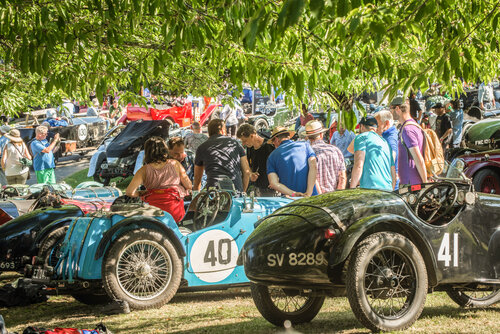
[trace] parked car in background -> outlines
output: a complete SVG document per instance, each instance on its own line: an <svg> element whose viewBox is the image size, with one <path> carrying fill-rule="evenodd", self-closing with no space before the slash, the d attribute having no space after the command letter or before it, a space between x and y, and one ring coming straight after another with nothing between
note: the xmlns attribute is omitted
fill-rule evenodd
<svg viewBox="0 0 500 334"><path fill-rule="evenodd" d="M468 128L464 134L463 139L463 146L477 151L484 151L493 149L500 148L500 118L492 117L477 122L472 125Z"/></svg>
<svg viewBox="0 0 500 334"><path fill-rule="evenodd" d="M167 104L165 105L155 105L156 108L139 106L126 106L126 113L116 122L119 124L126 124L129 122L140 120L168 120L180 127L187 127L191 125L194 120L194 116L191 102L188 102L181 106ZM205 125L211 119L213 114L217 111L220 105L216 104L212 104L202 111L199 117L201 125Z"/></svg>
<svg viewBox="0 0 500 334"><path fill-rule="evenodd" d="M468 177L472 179L475 190L479 192L498 194L500 195L500 149L481 152L472 152L456 157L451 163L451 167L448 173L448 177L458 178L462 172Z"/></svg>
<svg viewBox="0 0 500 334"><path fill-rule="evenodd" d="M128 123L125 128L108 143L104 144L104 148L100 149L96 155L95 162L92 161L94 172L93 176L95 180L107 186L113 177L127 177L133 175L135 164L140 151L143 149L144 142L149 138L153 136L158 136L167 139L173 123L168 119L163 120L139 120Z"/></svg>
<svg viewBox="0 0 500 334"><path fill-rule="evenodd" d="M70 118L62 117L67 122L68 126L61 126L51 127L50 131L54 133L59 133L61 138L60 148L56 153L58 156L70 153L84 153L94 149L97 144L103 139L108 129L108 124L104 118L96 116L88 116L75 114L75 117ZM45 109L43 110L33 111L26 114L26 119L22 121L11 124L19 130L23 139L28 145L36 137L35 130L45 119L48 110L56 110L54 109Z"/></svg>

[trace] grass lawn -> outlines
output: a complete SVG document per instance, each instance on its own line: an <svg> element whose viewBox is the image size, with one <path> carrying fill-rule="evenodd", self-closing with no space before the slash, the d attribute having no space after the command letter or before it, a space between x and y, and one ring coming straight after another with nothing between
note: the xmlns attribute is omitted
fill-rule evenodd
<svg viewBox="0 0 500 334"><path fill-rule="evenodd" d="M93 177L87 177L88 169L89 168L82 170L75 173L67 177L64 181L71 186L74 187L83 182L88 181L93 181ZM126 189L132 178L132 176L130 176L126 178L119 177L111 179L111 183L116 183L116 187L117 187L123 191Z"/></svg>
<svg viewBox="0 0 500 334"><path fill-rule="evenodd" d="M328 298L319 314L311 323L298 326L294 329L298 332L280 330L263 319L255 307L248 289L233 289L225 291L215 292L178 293L171 302L159 309L140 311L134 311L129 314L109 316L100 315L97 307L84 305L67 296L52 297L47 303L22 307L0 308L0 313L5 319L8 330L21 332L28 325L48 328L63 327L92 328L101 321L114 333L218 333L333 333L368 333L369 331L358 322L351 311L346 298ZM450 300L445 293L440 292L428 295L426 305L420 319L406 332L421 333L497 333L500 328L499 306L484 310L470 309L461 309Z"/></svg>

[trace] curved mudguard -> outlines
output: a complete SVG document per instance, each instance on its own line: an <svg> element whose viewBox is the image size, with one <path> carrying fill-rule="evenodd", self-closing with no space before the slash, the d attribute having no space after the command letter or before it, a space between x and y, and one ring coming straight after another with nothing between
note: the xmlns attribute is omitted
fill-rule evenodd
<svg viewBox="0 0 500 334"><path fill-rule="evenodd" d="M383 230L388 230L396 232L403 232L408 235L412 241L419 249L423 256L428 271L431 275L430 279L431 283L437 282L435 271L437 266L435 256L431 256L433 253L432 249L422 232L413 222L398 215L390 214L376 214L359 220L348 228L340 237L336 242L336 246L330 257L329 266L333 267L345 261L355 246L368 231L376 230L378 226L384 225Z"/></svg>
<svg viewBox="0 0 500 334"><path fill-rule="evenodd" d="M73 219L66 234L61 251L62 255L55 269L56 274L58 279L67 280L71 282L75 279L102 279L101 269L104 252L111 242L123 233L132 230L146 227L159 230L167 236L173 243L177 249L180 256L184 256L185 252L179 240L180 233L174 220L168 215L156 218L140 216L136 216L128 218L117 215L110 217L83 217ZM174 224L179 237L172 229Z"/></svg>

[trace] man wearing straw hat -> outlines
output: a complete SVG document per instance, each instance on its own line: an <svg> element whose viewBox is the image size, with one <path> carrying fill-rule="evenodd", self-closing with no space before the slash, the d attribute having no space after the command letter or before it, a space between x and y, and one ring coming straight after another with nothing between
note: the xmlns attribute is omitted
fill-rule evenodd
<svg viewBox="0 0 500 334"><path fill-rule="evenodd" d="M328 131L328 129L324 129L322 123L316 120L311 120L305 126L305 133L316 155L318 168L317 179L318 192L321 193L331 192L337 190L345 189L346 183L346 175L344 159L341 151L336 147L330 144L327 144L323 139L324 132Z"/></svg>
<svg viewBox="0 0 500 334"><path fill-rule="evenodd" d="M270 155L267 161L267 171L270 187L271 188L287 196L303 196L307 197L318 194L317 190L315 186L316 181L317 169L316 155L308 142L300 141L295 142L290 139L296 133L278 125L274 129L268 142L274 145L276 149Z"/></svg>

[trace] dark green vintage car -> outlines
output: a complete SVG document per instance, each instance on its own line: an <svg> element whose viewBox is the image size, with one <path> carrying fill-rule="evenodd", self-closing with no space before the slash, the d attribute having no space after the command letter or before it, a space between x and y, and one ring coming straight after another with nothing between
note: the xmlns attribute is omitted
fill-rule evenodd
<svg viewBox="0 0 500 334"><path fill-rule="evenodd" d="M464 136L464 143L467 148L479 151L484 151L493 149L500 148L500 118L495 117L482 120L470 126Z"/></svg>

